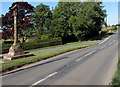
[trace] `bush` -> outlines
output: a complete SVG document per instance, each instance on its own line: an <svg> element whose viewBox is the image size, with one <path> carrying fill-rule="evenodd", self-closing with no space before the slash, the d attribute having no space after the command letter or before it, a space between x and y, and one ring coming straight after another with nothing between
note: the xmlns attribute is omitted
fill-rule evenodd
<svg viewBox="0 0 120 87"><path fill-rule="evenodd" d="M3 44L7 45L8 44L13 44L14 41L3 41Z"/></svg>
<svg viewBox="0 0 120 87"><path fill-rule="evenodd" d="M62 43L62 42L61 38L53 38L51 39L37 40L36 41L28 42L20 43L23 49L26 50L34 49L39 48L50 46L59 45L63 44ZM7 44L9 45L3 45L2 48L2 53L7 53L8 52L10 47L12 44Z"/></svg>
<svg viewBox="0 0 120 87"><path fill-rule="evenodd" d="M49 36L47 35L42 35L41 38L41 40L48 39L49 39Z"/></svg>
<svg viewBox="0 0 120 87"><path fill-rule="evenodd" d="M2 53L7 53L8 52L10 47L12 44L8 44L6 45L2 45Z"/></svg>

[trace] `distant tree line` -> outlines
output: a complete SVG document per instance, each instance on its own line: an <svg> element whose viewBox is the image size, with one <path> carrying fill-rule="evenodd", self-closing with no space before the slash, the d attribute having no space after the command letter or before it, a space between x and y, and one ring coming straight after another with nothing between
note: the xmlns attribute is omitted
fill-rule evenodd
<svg viewBox="0 0 120 87"><path fill-rule="evenodd" d="M41 4L35 7L35 8L26 2L16 2L12 4L19 4L20 8L18 10L18 22L19 20L18 24L19 36L22 37L30 37L35 36L39 38L40 40L42 35L47 35L52 38L55 37L60 37L62 38L62 42L64 43L81 40L87 40L92 37L96 36L99 34L98 31L101 31L101 28L104 23L105 26L106 22L105 23L104 19L106 16L106 10L103 9L102 2L96 2L95 0L91 2L87 1L81 2L61 2L59 1L57 6L54 9L50 10L50 7L41 3ZM11 11L9 11L6 15L2 15L2 29L3 33L6 31L11 30L11 33L13 29L13 15ZM4 37L7 36L3 34L3 37L4 39L9 38L14 34L12 33L8 37ZM4 33L7 34L9 33Z"/></svg>
<svg viewBox="0 0 120 87"><path fill-rule="evenodd" d="M116 26L120 26L120 24L115 24L117 25L113 25Z"/></svg>

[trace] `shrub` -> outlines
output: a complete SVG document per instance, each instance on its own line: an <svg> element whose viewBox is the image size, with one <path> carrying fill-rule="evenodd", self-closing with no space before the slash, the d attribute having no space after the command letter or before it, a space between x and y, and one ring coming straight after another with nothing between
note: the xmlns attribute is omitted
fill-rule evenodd
<svg viewBox="0 0 120 87"><path fill-rule="evenodd" d="M4 41L2 42L6 45L9 44L13 44L14 41Z"/></svg>
<svg viewBox="0 0 120 87"><path fill-rule="evenodd" d="M8 52L10 47L12 44L8 44L6 45L2 45L2 53L7 53Z"/></svg>
<svg viewBox="0 0 120 87"><path fill-rule="evenodd" d="M20 43L23 49L26 50L34 49L39 48L50 46L59 45L63 44L62 43L62 42L61 38L53 38L49 39L39 40L28 42ZM3 45L2 48L2 53L7 53L8 52L10 47L12 44L7 44L9 45Z"/></svg>
<svg viewBox="0 0 120 87"><path fill-rule="evenodd" d="M41 40L48 39L49 39L49 36L47 35L42 35L41 38Z"/></svg>

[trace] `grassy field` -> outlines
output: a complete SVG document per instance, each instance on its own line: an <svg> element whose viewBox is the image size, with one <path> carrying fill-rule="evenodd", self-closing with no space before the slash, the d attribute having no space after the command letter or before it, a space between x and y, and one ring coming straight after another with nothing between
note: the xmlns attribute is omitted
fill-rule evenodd
<svg viewBox="0 0 120 87"><path fill-rule="evenodd" d="M96 45L97 44L86 44L88 45L76 46L70 47L62 49L53 50L51 51L47 51L33 54L36 56L34 56L28 57L14 60L12 61L1 64L0 65L2 65L2 72L4 72L16 69L17 68L19 68L25 65L26 65L37 62L43 60L44 60L57 55L71 51L83 48Z"/></svg>
<svg viewBox="0 0 120 87"><path fill-rule="evenodd" d="M112 85L119 85L115 87L120 87L120 57L119 59L117 67L117 70L114 76L112 83Z"/></svg>

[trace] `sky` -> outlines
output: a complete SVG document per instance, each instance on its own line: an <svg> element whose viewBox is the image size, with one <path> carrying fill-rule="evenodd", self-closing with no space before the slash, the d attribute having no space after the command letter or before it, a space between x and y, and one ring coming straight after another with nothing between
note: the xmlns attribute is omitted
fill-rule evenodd
<svg viewBox="0 0 120 87"><path fill-rule="evenodd" d="M109 25L113 25L118 23L118 4L117 0L114 0L114 2L110 2L106 1L106 3L104 0L103 4L104 8L103 9L107 10L107 24ZM10 8L14 0L10 1L12 0L3 1L1 0L0 2L0 6L1 10L0 8L0 13L5 14L9 11L9 6ZM41 1L43 2L35 2L37 0L34 0L34 2L31 2L29 1L27 2L35 7L41 3L46 4L44 5L49 5L51 9L53 6L53 9L56 5L57 7L57 2L55 2L55 0L54 1L50 0L52 1L48 0L50 1L48 3L47 0L44 2L43 3L44 0ZM19 1L20 1L20 0L16 0ZM21 0L22 2L23 0ZM23 1L27 1L25 0ZM8 1L10 2L7 2Z"/></svg>
<svg viewBox="0 0 120 87"><path fill-rule="evenodd" d="M107 24L110 25L117 24L118 22L118 2L103 2L103 6L106 6L104 8L107 12ZM119 13L119 15L120 15L120 14Z"/></svg>
<svg viewBox="0 0 120 87"><path fill-rule="evenodd" d="M118 4L118 15L119 13L118 18L118 22L120 25L120 1Z"/></svg>

